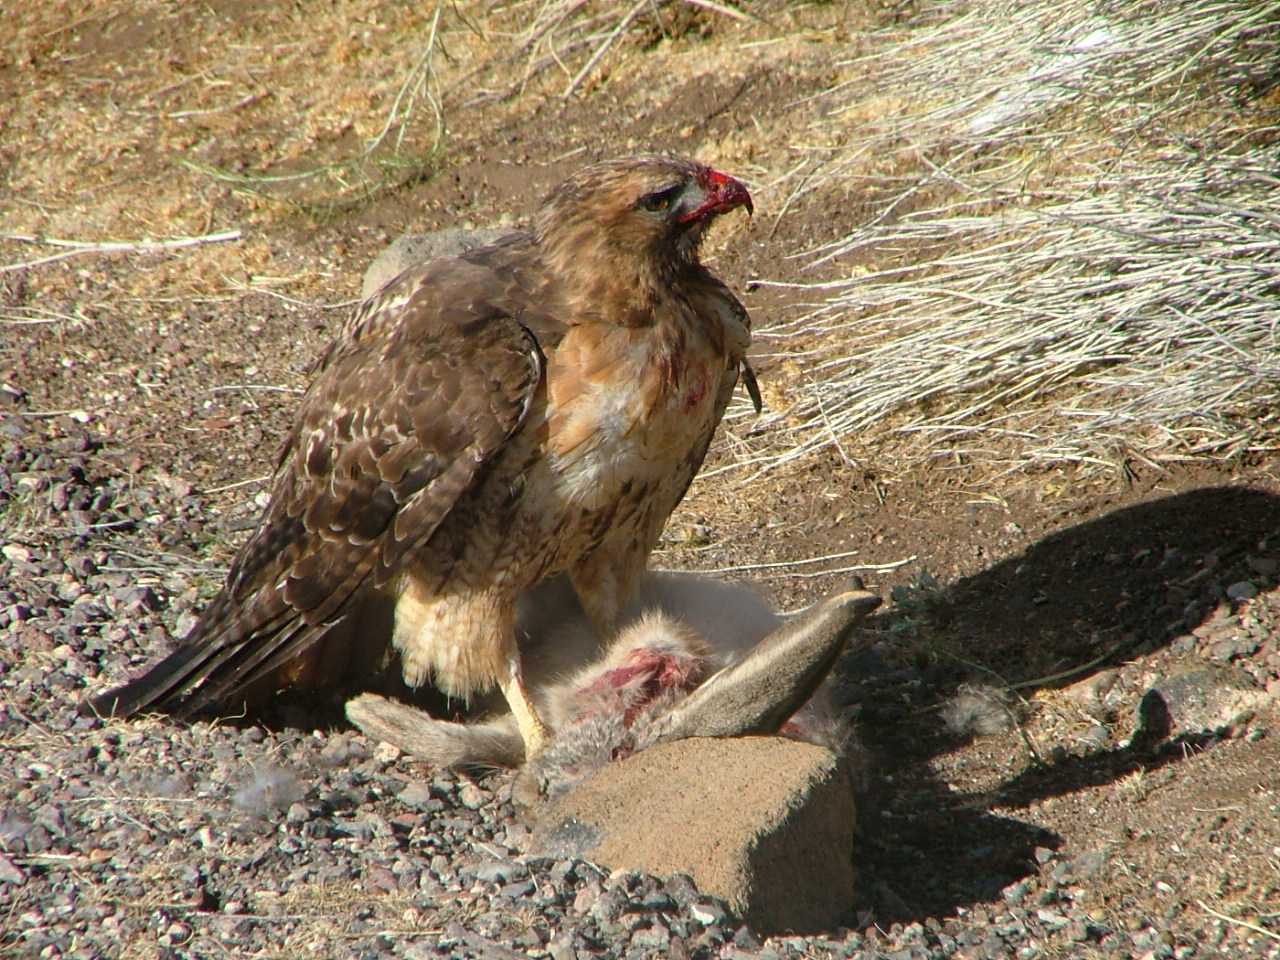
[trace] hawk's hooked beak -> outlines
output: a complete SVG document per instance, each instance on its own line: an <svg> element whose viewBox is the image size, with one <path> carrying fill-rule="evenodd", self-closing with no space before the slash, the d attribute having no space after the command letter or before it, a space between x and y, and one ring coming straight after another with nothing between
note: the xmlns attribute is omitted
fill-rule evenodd
<svg viewBox="0 0 1280 960"><path fill-rule="evenodd" d="M729 212L739 207L745 207L749 214L753 214L753 203L748 191L740 181L716 171L710 171L701 183L706 196L700 205L693 211L679 218L679 222L683 224Z"/></svg>

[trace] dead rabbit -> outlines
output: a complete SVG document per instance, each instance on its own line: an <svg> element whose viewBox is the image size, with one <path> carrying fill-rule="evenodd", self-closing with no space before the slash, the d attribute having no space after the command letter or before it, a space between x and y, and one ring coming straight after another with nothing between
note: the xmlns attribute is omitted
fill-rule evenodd
<svg viewBox="0 0 1280 960"><path fill-rule="evenodd" d="M598 768L661 742L691 737L730 737L781 733L839 749L842 729L817 695L854 626L881 602L858 583L832 594L800 614L781 618L746 588L690 575L651 573L646 576L640 601L622 621L624 626L603 651L568 587L556 581L526 597L520 613L521 646L529 688L554 734L547 748L526 766L516 723L509 713L465 724L438 720L413 707L368 693L347 703L347 716L367 734L439 766L518 767L512 798L525 820L533 820L542 803L570 790Z"/></svg>

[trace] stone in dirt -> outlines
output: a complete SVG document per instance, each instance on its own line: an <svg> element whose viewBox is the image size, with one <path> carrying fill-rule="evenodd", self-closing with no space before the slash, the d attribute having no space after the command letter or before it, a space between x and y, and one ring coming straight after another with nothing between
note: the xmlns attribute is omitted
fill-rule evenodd
<svg viewBox="0 0 1280 960"><path fill-rule="evenodd" d="M493 242L510 231L492 228L475 230L452 228L425 234L406 234L395 240L371 262L363 278L361 297L366 300L391 279L410 267L426 261L454 257L467 251Z"/></svg>
<svg viewBox="0 0 1280 960"><path fill-rule="evenodd" d="M667 878L681 872L692 877L701 891L724 900L735 914L759 933L811 933L834 928L854 903L855 874L853 867L854 800L848 764L826 748L774 736L726 739L694 738L661 744L598 771L576 789L551 801L540 815L528 853L543 856L584 858L613 870L639 871Z"/></svg>
<svg viewBox="0 0 1280 960"><path fill-rule="evenodd" d="M1207 663L1178 669L1150 686L1137 708L1138 727L1135 736L1159 738L1191 734L1237 734L1256 717L1274 707L1274 699L1243 669L1225 664Z"/></svg>

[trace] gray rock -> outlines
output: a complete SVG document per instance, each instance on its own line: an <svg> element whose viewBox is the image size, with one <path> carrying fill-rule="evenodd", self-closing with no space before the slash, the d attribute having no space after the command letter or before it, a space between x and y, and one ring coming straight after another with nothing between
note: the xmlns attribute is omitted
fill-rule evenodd
<svg viewBox="0 0 1280 960"><path fill-rule="evenodd" d="M1275 575L1280 567L1280 560L1274 557L1258 556L1249 556L1246 560L1248 566L1256 573L1265 577L1270 577Z"/></svg>
<svg viewBox="0 0 1280 960"><path fill-rule="evenodd" d="M27 878L25 872L18 867L10 860L2 855L0 855L0 883L19 885L25 884Z"/></svg>
<svg viewBox="0 0 1280 960"><path fill-rule="evenodd" d="M1249 600L1257 597L1259 592L1257 585L1251 581L1245 580L1230 584L1226 589L1226 593L1229 598L1236 601Z"/></svg>
<svg viewBox="0 0 1280 960"><path fill-rule="evenodd" d="M408 784L398 795L400 802L413 809L420 810L429 809L432 793L429 785L420 781L415 781Z"/></svg>
<svg viewBox="0 0 1280 960"><path fill-rule="evenodd" d="M1231 734L1239 731L1257 715L1274 707L1273 699L1245 670L1225 664L1208 663L1202 666L1184 667L1151 685L1138 706L1138 724L1135 736L1159 738L1184 734Z"/></svg>
<svg viewBox="0 0 1280 960"><path fill-rule="evenodd" d="M782 738L760 737L735 739L695 738L662 744L600 770L575 790L550 802L531 837L531 853L539 856L543 843L564 857L564 844L573 837L580 845L573 853L614 870L634 870L667 878L679 872L690 875L701 892L723 899L737 916L762 933L830 929L853 904L855 875L852 867L854 816L853 790L848 767L827 749Z"/></svg>
<svg viewBox="0 0 1280 960"><path fill-rule="evenodd" d="M486 883L503 884L527 875L527 868L513 860L488 857L479 862L462 868L459 872L465 877L469 876Z"/></svg>
<svg viewBox="0 0 1280 960"><path fill-rule="evenodd" d="M1210 659L1225 662L1248 656L1255 652L1260 645L1258 640L1241 635L1236 635L1217 641L1210 646L1207 652Z"/></svg>
<svg viewBox="0 0 1280 960"><path fill-rule="evenodd" d="M425 234L406 234L394 241L374 259L366 271L362 284L361 297L366 299L374 294L386 283L410 267L430 260L450 258L477 247L491 243L511 231L493 228L474 230L452 228Z"/></svg>
<svg viewBox="0 0 1280 960"><path fill-rule="evenodd" d="M578 954L574 947L574 934L570 932L564 932L550 942L547 948L548 955L554 960L578 960Z"/></svg>
<svg viewBox="0 0 1280 960"><path fill-rule="evenodd" d="M692 918L706 927L723 925L727 918L724 910L712 898L706 898L705 901L693 903L689 908L689 913Z"/></svg>
<svg viewBox="0 0 1280 960"><path fill-rule="evenodd" d="M633 933L631 944L635 948L658 950L664 950L669 946L671 938L670 930L660 918L651 918L649 925L639 928Z"/></svg>
<svg viewBox="0 0 1280 960"><path fill-rule="evenodd" d="M1107 696L1115 685L1119 675L1119 670L1111 668L1101 670L1062 689L1061 694L1080 706L1087 708L1096 706L1105 702Z"/></svg>
<svg viewBox="0 0 1280 960"><path fill-rule="evenodd" d="M467 781L460 785L457 792L458 798L463 807L472 810L478 810L492 799L492 794L481 788L473 782Z"/></svg>

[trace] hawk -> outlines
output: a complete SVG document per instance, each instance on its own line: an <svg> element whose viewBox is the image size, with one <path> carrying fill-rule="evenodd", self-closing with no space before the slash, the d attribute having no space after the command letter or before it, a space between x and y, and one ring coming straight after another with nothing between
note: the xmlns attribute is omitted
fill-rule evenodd
<svg viewBox="0 0 1280 960"><path fill-rule="evenodd" d="M514 615L519 595L544 580L564 573L602 639L614 634L619 612L634 598L651 549L698 469L741 373L758 409L760 397L744 355L750 340L749 316L735 296L698 261L699 242L715 217L753 203L743 183L688 158L643 156L588 166L550 192L529 229L453 258L412 266L363 303L319 360L275 469L271 500L257 529L235 558L222 590L175 651L140 677L86 703L95 712L121 716L152 708L182 716L254 702L285 688L324 691L397 660L404 681L414 689L430 681L449 697L467 698L498 684L517 721L528 757L538 754L549 736L523 684Z"/></svg>

